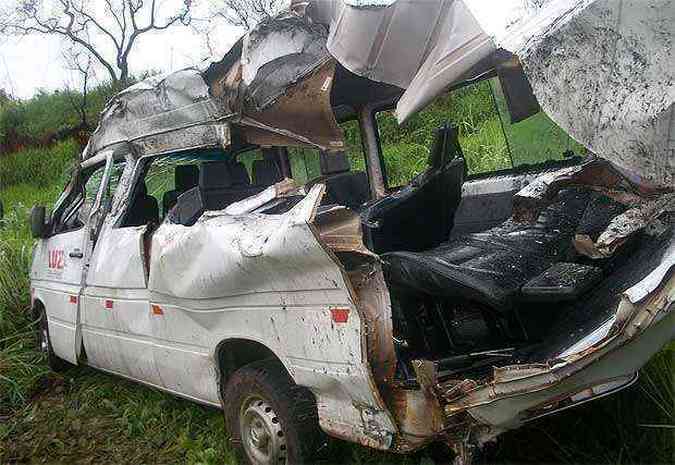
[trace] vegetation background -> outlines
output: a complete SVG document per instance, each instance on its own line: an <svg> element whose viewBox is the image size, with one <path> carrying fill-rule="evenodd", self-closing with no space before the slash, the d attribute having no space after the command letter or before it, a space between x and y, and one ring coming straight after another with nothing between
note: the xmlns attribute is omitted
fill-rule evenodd
<svg viewBox="0 0 675 465"><path fill-rule="evenodd" d="M57 198L84 142L69 130L80 121L72 99L79 97L75 91L41 92L27 101L17 101L0 94L0 199L4 205L4 218L0 220L0 463L180 463L203 464L231 463L221 412L86 368L76 367L61 375L50 372L35 345L35 325L28 312L30 296L28 275L33 241L27 227L28 209L34 204L51 205ZM643 369L638 384L618 394L562 413L503 436L487 455L491 462L574 463L673 463L673 360L675 345L669 345ZM380 114L379 118L390 184L402 184L424 169L434 129L449 121L459 125L460 140L472 174L563 157L562 151L584 151L541 114L513 126L505 122L502 97L497 86L482 84L441 99L400 128L390 114ZM329 444L330 463L444 463L450 457L441 446L406 457L394 456L335 441ZM103 84L90 92L87 108L88 120L94 122L113 89ZM354 124L344 126L351 153L358 153L360 144ZM352 156L352 163L359 167L358 157Z"/></svg>

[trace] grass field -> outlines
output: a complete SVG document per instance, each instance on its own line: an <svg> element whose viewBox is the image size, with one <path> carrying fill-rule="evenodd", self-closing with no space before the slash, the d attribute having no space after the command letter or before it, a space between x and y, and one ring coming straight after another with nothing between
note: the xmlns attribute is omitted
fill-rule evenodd
<svg viewBox="0 0 675 465"><path fill-rule="evenodd" d="M34 328L27 311L29 306L28 270L32 244L27 225L28 210L35 203L51 205L62 189L68 167L72 164L78 149L68 141L46 150L31 150L0 158L0 195L5 207L5 218L0 229L0 463L155 463L230 464L234 460L228 448L221 413L84 367L74 368L62 375L51 373L35 347ZM488 453L489 461L501 463L673 463L673 361L675 345L670 344L642 370L640 381L634 386L614 396L591 403L504 435ZM385 157L394 184L405 182L423 169L430 142L431 129L450 118L467 122L460 129L460 138L473 173L512 164L498 120L484 112L485 88L470 93L452 108L447 102L406 124L399 132L385 122L383 134ZM440 447L403 457L377 452L333 440L328 446L328 463L419 464L441 463L448 457ZM531 163L542 150L560 157L561 147L574 146L566 139L550 142L558 133L552 133L550 122L538 116L514 137L522 157L513 164Z"/></svg>

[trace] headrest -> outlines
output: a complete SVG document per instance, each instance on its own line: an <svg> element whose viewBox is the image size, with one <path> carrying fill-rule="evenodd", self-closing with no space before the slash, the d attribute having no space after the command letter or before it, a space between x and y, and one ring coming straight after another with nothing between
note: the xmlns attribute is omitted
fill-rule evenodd
<svg viewBox="0 0 675 465"><path fill-rule="evenodd" d="M184 192L189 189L196 186L199 181L199 169L197 165L177 165L175 171L175 188L177 191Z"/></svg>
<svg viewBox="0 0 675 465"><path fill-rule="evenodd" d="M254 160L252 166L253 183L258 186L269 186L281 181L282 177L279 169L274 160Z"/></svg>
<svg viewBox="0 0 675 465"><path fill-rule="evenodd" d="M320 154L320 170L322 175L327 175L346 172L350 171L350 166L349 161L344 151L326 152L322 151Z"/></svg>
<svg viewBox="0 0 675 465"><path fill-rule="evenodd" d="M232 183L232 180L229 167L227 162L209 162L201 165L201 168L199 172L199 187L203 190L226 188L231 187Z"/></svg>
<svg viewBox="0 0 675 465"><path fill-rule="evenodd" d="M264 161L265 160L269 160L273 161L277 159L277 151L275 148L265 147L260 149L262 153Z"/></svg>
<svg viewBox="0 0 675 465"><path fill-rule="evenodd" d="M234 185L250 185L250 179L247 171L244 164L240 162L235 162L230 166L232 181Z"/></svg>

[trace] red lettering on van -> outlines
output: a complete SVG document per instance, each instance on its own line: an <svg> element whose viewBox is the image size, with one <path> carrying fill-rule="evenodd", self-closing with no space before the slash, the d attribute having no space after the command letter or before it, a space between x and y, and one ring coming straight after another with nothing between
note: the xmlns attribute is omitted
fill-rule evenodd
<svg viewBox="0 0 675 465"><path fill-rule="evenodd" d="M60 270L64 268L65 264L65 255L63 250L48 250L48 268Z"/></svg>

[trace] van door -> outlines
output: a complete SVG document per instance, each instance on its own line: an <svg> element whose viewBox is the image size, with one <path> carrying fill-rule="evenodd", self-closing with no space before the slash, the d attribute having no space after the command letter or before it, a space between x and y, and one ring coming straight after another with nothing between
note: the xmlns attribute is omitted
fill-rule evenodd
<svg viewBox="0 0 675 465"><path fill-rule="evenodd" d="M155 385L161 385L154 362L151 335L144 242L146 231L153 226L148 224L119 222L114 218L106 218L101 225L96 244L93 250L84 293L83 328L84 343L87 353L88 365ZM137 187L145 181L140 175L135 184L131 182L120 183L125 200L121 208L128 217L136 207L144 207L138 202ZM122 176L123 161L118 161L113 165L114 180ZM133 167L128 167L124 174L125 179L134 178ZM117 186L117 182L111 182L110 190Z"/></svg>
<svg viewBox="0 0 675 465"><path fill-rule="evenodd" d="M33 299L42 303L49 323L51 344L57 356L72 363L77 363L82 341L80 329L80 310L84 276L90 252L89 230L91 213L97 209L100 201L100 187L104 176L105 166L100 165L76 173L53 211L50 227L51 235L38 243L35 250L31 274Z"/></svg>

